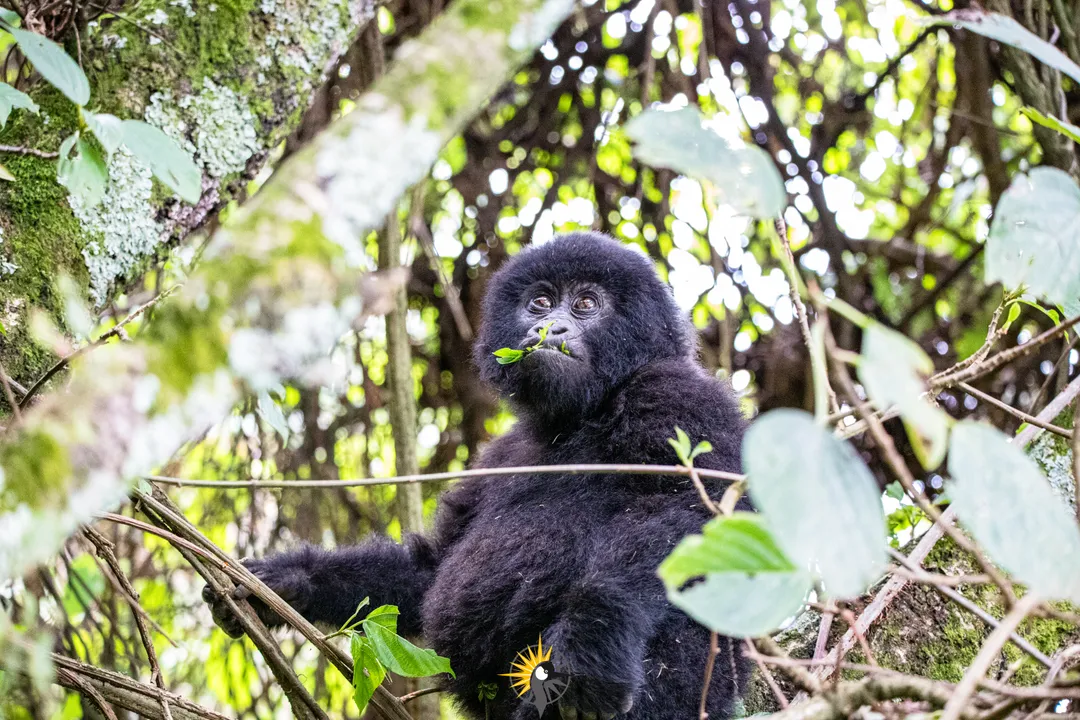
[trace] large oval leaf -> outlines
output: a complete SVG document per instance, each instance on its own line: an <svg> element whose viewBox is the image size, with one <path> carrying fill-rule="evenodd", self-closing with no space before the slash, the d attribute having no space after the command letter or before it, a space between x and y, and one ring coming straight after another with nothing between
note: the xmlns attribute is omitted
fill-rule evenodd
<svg viewBox="0 0 1080 720"><path fill-rule="evenodd" d="M800 610L812 586L810 575L804 572L794 571L751 575L736 573L716 573L707 575L704 580L682 591L668 589L668 600L698 622L714 631L730 637L749 638L770 634Z"/></svg>
<svg viewBox="0 0 1080 720"><path fill-rule="evenodd" d="M871 399L880 410L896 405L900 410L906 431L918 458L926 469L934 469L944 460L948 434L948 416L924 397L928 387L926 379L935 370L932 361L918 345L906 337L876 322L870 322L863 330L861 357L857 370L859 378Z"/></svg>
<svg viewBox="0 0 1080 720"><path fill-rule="evenodd" d="M858 596L876 579L886 563L885 521L876 482L854 450L818 424L806 412L783 409L766 413L752 425L743 442L742 457L750 494L756 507L763 513L780 547L795 564L816 570L829 594L838 597Z"/></svg>
<svg viewBox="0 0 1080 720"><path fill-rule="evenodd" d="M371 642L372 649L379 661L388 669L401 675L411 677L423 677L445 673L454 675L449 659L439 656L434 650L419 648L396 634L397 607L383 606L373 611L362 623L365 635Z"/></svg>
<svg viewBox="0 0 1080 720"><path fill-rule="evenodd" d="M354 699L361 714L363 713L378 687L386 676L386 669L378 659L374 649L374 645L370 638L365 637L358 633L353 633L351 640L351 653L354 665L353 676Z"/></svg>
<svg viewBox="0 0 1080 720"><path fill-rule="evenodd" d="M750 513L736 513L728 517L717 518L706 524L701 535L691 535L683 539L659 567L658 574L664 582L671 602L699 622L713 630L734 637L757 637L773 630L799 610L811 586L810 576L797 570L779 548L760 516ZM682 590L687 581L703 577L703 581Z"/></svg>
<svg viewBox="0 0 1080 720"><path fill-rule="evenodd" d="M1000 281L1010 290L1025 284L1032 292L1062 306L1080 299L1080 189L1068 174L1056 168L1040 167L1025 175L1018 175L1001 198L996 209L987 242L986 259L986 282Z"/></svg>
<svg viewBox="0 0 1080 720"><path fill-rule="evenodd" d="M38 107L29 96L6 83L0 81L0 128L4 127L12 109L19 108L26 109L35 114L39 111Z"/></svg>
<svg viewBox="0 0 1080 720"><path fill-rule="evenodd" d="M192 204L197 203L201 196L202 175L192 158L161 130L144 122L133 120L124 120L122 124L123 143L131 153L150 168L156 178L173 190L185 201Z"/></svg>
<svg viewBox="0 0 1080 720"><path fill-rule="evenodd" d="M67 54L61 46L39 34L9 26L4 29L13 35L20 49L44 78L71 100L81 106L88 103L90 96L90 88L86 77L79 65Z"/></svg>
<svg viewBox="0 0 1080 720"><path fill-rule="evenodd" d="M1028 53L1043 63L1068 75L1080 83L1080 67L1066 55L1055 47L1032 33L1015 20L1004 15L973 9L954 10L946 15L934 17L926 20L926 24L950 24L1015 47Z"/></svg>
<svg viewBox="0 0 1080 720"><path fill-rule="evenodd" d="M1080 601L1080 530L1075 519L1031 459L997 430L987 425L966 421L953 427L948 463L950 476L949 493L958 518L992 559L1019 581L1045 598Z"/></svg>
<svg viewBox="0 0 1080 720"><path fill-rule="evenodd" d="M651 165L668 168L711 183L720 203L730 205L738 212L760 218L777 217L784 211L787 198L785 186L770 156L759 148L751 146L735 146L712 130L702 126L702 117L696 108L687 107L675 110L650 109L633 118L624 128L626 135L636 142L634 153L637 158Z"/></svg>
<svg viewBox="0 0 1080 720"><path fill-rule="evenodd" d="M84 137L77 133L64 140L61 146L57 169L57 180L73 195L79 198L83 205L88 208L95 207L104 196L108 180L108 172L103 158L97 148ZM72 148L77 152L71 154Z"/></svg>

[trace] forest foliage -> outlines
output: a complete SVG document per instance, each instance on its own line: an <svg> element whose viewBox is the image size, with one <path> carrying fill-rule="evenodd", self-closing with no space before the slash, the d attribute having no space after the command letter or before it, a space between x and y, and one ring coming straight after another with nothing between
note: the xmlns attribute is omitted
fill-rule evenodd
<svg viewBox="0 0 1080 720"><path fill-rule="evenodd" d="M297 542L347 543L370 532L398 537L412 523L401 468L423 468L422 516L430 519L442 480L459 475L484 442L514 420L477 381L467 356L489 273L522 246L574 228L599 228L651 257L699 329L703 363L730 381L754 421L743 447L743 470L723 498L703 498L716 516L657 568L673 603L715 632L745 640L767 691L754 708L825 720L872 706L878 712L987 719L1065 709L1080 699L1072 658L1080 633L1080 537L1071 407L1080 395L1080 350L1080 9L1073 0L973 5L896 0L832 2L483 2L449 3L391 3L378 10L374 47L369 32L342 56L269 175L250 181L250 200L225 210L198 255L162 245L152 273L127 278L96 299L86 278L54 280L63 309L35 315L35 341L59 358L54 371L25 377L0 370L4 410L0 460L0 617L0 709L10 717L109 716L118 707L165 720L291 712L301 717L354 716L370 701L383 717L402 718L416 700L382 678L447 673L454 663L397 636L394 608L358 608L357 623L326 637L296 616L284 643L247 617L250 642L215 634L197 595L204 579L227 590L234 582L270 601L266 587L229 560ZM81 68L80 42L108 26L44 22L34 4L1 15L0 124L29 121L52 88L76 107L56 148L0 145L4 199L46 182L63 185L73 206L93 211L110 190L109 157L126 151L152 174L169 203L197 204L208 186L189 149L149 121L88 110L95 91ZM961 634L927 609L929 658L890 632L887 607L920 586L981 628ZM5 208L0 205L0 282L27 271L40 246L4 242ZM698 477L693 458L712 449L672 427L671 473ZM392 373L391 323L404 327L407 375ZM770 637L783 627L811 642L780 647ZM415 428L400 428L400 399L415 403ZM49 168L47 177L20 174L27 158ZM744 492L759 512L732 511ZM961 561L934 564L947 546Z"/></svg>

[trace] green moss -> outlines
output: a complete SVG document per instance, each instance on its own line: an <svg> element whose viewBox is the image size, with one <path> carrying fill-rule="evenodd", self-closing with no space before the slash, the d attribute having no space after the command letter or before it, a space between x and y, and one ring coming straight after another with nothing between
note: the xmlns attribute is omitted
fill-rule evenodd
<svg viewBox="0 0 1080 720"><path fill-rule="evenodd" d="M5 155L2 162L17 180L12 183L0 183L0 206L5 210L0 219L5 249L19 269L0 283L0 311L7 333L0 347L0 362L10 375L21 381L30 382L44 372L54 360L51 354L30 340L27 318L31 306L46 310L58 324L62 324L61 300L53 283L59 272L65 272L84 288L89 280L80 254L85 241L66 201L66 190L56 182L56 161L31 156ZM32 94L41 108L41 117L20 111L13 113L6 128L0 132L0 143L54 151L76 125L74 107L62 95L42 85Z"/></svg>
<svg viewBox="0 0 1080 720"><path fill-rule="evenodd" d="M69 477L72 470L69 458L65 449L51 434L40 431L23 432L17 443L10 443L0 446L0 466L4 471L3 491L0 495L0 510L8 511L22 503L41 508L48 504L55 490L55 484Z"/></svg>

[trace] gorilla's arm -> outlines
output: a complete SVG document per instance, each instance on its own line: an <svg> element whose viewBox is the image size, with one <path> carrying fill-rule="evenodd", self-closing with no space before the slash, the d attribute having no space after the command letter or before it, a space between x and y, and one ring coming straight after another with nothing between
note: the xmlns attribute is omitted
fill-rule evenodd
<svg viewBox="0 0 1080 720"><path fill-rule="evenodd" d="M422 634L420 611L423 597L431 583L437 563L437 549L431 539L411 534L402 545L386 539L373 538L362 544L330 550L308 545L263 559L244 561L245 566L311 622L339 628L354 615L360 602L366 597L370 599L367 610L390 603L400 609L399 632L404 635ZM244 631L224 603L208 585L203 591L203 599L209 603L216 623L232 637L239 637ZM233 597L247 597L262 620L271 627L281 625L283 621L258 599L250 596L246 588L237 588Z"/></svg>

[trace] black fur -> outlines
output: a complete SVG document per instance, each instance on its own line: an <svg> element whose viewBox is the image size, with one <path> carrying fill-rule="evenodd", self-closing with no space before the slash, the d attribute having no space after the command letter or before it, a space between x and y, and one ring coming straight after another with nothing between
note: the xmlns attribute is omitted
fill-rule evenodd
<svg viewBox="0 0 1080 720"><path fill-rule="evenodd" d="M698 531L709 516L688 479L642 475L565 475L500 476L464 480L442 495L432 535L409 537L403 547L381 539L334 551L306 548L251 563L251 568L311 620L340 627L366 595L374 606L390 603L400 606L402 633L423 634L431 647L450 659L458 677L447 684L468 716L486 717L477 693L480 682L496 683L500 691L489 707L491 719L535 718L536 710L518 700L504 676L516 654L541 637L554 650L554 667L572 678L559 706L572 718L575 711L643 720L671 720L696 717L709 645L708 631L668 604L655 568L683 536ZM693 329L645 257L601 235L580 232L521 252L492 278L475 356L480 372L512 402L520 420L508 434L493 441L482 453L478 467L583 463L677 463L668 439L679 425L693 441L710 440L714 450L695 459L698 466L737 472L744 422L728 389L696 363ZM538 341L536 329L549 316L527 309L536 292L548 292L556 305L584 288L600 293L601 309L588 319L559 314L547 343L554 349L567 337L569 356L555 349L531 353L518 363L498 366L491 352L502 347L524 348ZM749 668L733 642L723 638L707 701L710 718L726 718L747 678ZM218 623L235 636L240 630L217 601L212 603Z"/></svg>

